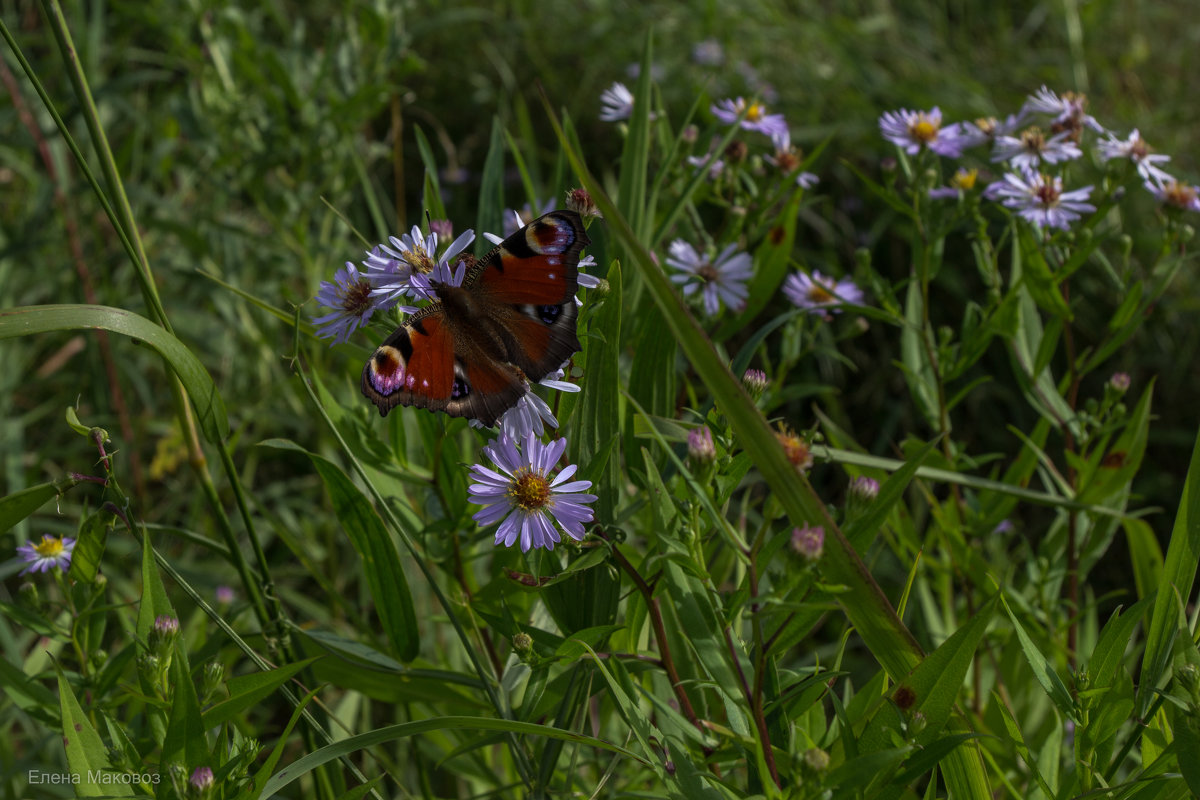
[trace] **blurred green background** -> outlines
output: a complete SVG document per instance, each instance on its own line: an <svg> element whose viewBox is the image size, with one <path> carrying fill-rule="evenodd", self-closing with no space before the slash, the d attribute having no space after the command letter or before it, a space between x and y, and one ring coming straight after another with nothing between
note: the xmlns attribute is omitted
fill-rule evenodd
<svg viewBox="0 0 1200 800"><path fill-rule="evenodd" d="M613 175L621 144L620 126L598 121L599 94L615 80L630 84L646 30L653 28L655 77L667 115L677 121L701 95L701 122L711 100L756 94L788 118L794 141L807 150L830 139L815 169L823 178L799 239L796 262L828 272L850 273L856 248L867 247L880 274L899 279L909 272L904 228L851 175L844 160L875 176L891 148L878 137L876 119L885 109L941 107L948 121L1011 113L1039 86L1087 92L1092 114L1122 136L1136 126L1183 179L1197 178L1197 110L1187 86L1199 68L1200 22L1191 3L795 2L311 2L216 3L139 1L64 4L177 334L209 365L228 404L244 475L261 503L302 538L324 496L305 465L246 446L277 435L317 448L326 435L291 382L292 328L212 278L289 312L347 260L358 261L369 244L422 222L422 176L413 130L421 128L442 164L447 212L459 231L475 224L478 177L494 117L513 134L537 175L549 176L557 151L540 105L539 88L574 120L593 171ZM157 358L126 340L111 340L108 358L94 336L62 336L0 341L0 494L88 467L89 452L61 421L64 407L78 401L82 420L112 431L149 521L186 521L198 510ZM128 259L25 76L7 50L0 118L0 305L94 302L144 311ZM1151 444L1138 486L1148 504L1174 511L1196 427L1196 280L1186 274L1114 365L1132 374L1135 392L1158 376ZM793 377L830 385L819 399L873 451L888 456L907 434L925 436L897 369L897 332L876 327L847 346L856 370L817 359ZM997 420L1028 430L1035 418L1009 383L1005 353L995 351L982 366L999 377L958 411L955 434L974 453L1014 453L1019 443ZM89 158L88 136L38 3L5 2L2 15ZM360 350L309 346L313 366L348 403L356 403ZM963 279L946 276L937 301L950 321L978 286L963 242ZM1098 301L1079 310L1082 341L1119 301L1085 279L1080 294ZM23 534L72 531L71 499L61 515L43 514ZM789 405L787 419L798 427L811 424L810 396ZM515 173L504 198L510 207L527 202ZM1165 538L1173 512L1150 519ZM1150 253L1155 241L1136 239L1134 257Z"/></svg>

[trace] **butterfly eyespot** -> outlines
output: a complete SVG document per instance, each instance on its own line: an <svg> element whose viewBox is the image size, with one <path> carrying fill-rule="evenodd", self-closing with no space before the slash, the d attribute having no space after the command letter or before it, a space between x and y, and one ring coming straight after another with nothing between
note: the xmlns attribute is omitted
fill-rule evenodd
<svg viewBox="0 0 1200 800"><path fill-rule="evenodd" d="M471 391L468 383L463 378L456 376L453 383L451 391L451 400L459 400L470 395Z"/></svg>
<svg viewBox="0 0 1200 800"><path fill-rule="evenodd" d="M558 319L562 312L562 307L555 305L542 305L537 308L538 317L545 325L552 325Z"/></svg>

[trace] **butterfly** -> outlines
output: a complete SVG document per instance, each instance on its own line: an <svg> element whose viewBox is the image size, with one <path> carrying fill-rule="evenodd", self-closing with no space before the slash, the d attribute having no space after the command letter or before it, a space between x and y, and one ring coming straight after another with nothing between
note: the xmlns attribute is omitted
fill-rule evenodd
<svg viewBox="0 0 1200 800"><path fill-rule="evenodd" d="M589 242L579 213L561 209L543 215L508 237L483 257L468 264L461 286L434 282L438 300L407 319L374 352L362 371L361 390L384 415L399 404L441 411L452 416L473 418L490 427L526 393L528 385L554 372L581 347L576 335L577 307L575 299L580 252Z"/></svg>

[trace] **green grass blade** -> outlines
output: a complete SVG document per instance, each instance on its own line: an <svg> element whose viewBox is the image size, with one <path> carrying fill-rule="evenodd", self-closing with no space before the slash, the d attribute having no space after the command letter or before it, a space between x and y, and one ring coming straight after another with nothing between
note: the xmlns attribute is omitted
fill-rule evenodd
<svg viewBox="0 0 1200 800"><path fill-rule="evenodd" d="M71 478L64 478L56 481L35 485L0 498L0 533L4 533L35 512L51 499L60 495L66 490L79 482Z"/></svg>
<svg viewBox="0 0 1200 800"><path fill-rule="evenodd" d="M310 452L287 440L268 440L262 445L304 453L312 462L332 498L335 514L362 560L363 570L384 631L402 660L411 662L419 653L420 637L413 600L398 554L382 521L368 500L339 467L323 457Z"/></svg>
<svg viewBox="0 0 1200 800"><path fill-rule="evenodd" d="M120 781L102 783L95 778L109 773L109 762L106 747L79 703L61 668L56 663L64 745L66 752L69 772L78 782L73 784L75 795L79 797L130 797L135 796L130 786Z"/></svg>
<svg viewBox="0 0 1200 800"><path fill-rule="evenodd" d="M1137 697L1139 716L1144 717L1168 669L1174 639L1178 630L1180 601L1190 597L1200 557L1200 435L1194 447L1177 514L1172 531L1149 627Z"/></svg>

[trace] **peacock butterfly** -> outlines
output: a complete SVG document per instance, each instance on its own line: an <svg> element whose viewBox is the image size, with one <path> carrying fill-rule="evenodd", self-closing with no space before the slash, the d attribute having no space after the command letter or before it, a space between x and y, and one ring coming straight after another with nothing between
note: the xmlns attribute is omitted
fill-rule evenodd
<svg viewBox="0 0 1200 800"><path fill-rule="evenodd" d="M535 219L467 267L461 286L433 283L439 300L417 312L386 338L363 367L361 389L384 416L397 405L409 405L476 419L489 428L526 393L528 381L536 382L557 369L581 347L576 334L577 307L575 301L580 252L589 242L579 213L561 209Z"/></svg>

